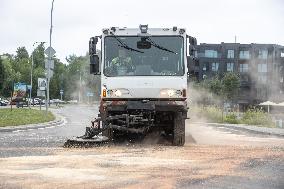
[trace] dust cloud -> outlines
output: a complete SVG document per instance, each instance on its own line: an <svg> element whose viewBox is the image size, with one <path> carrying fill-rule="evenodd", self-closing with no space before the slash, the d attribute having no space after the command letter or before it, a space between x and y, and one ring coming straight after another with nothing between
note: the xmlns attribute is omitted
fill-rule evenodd
<svg viewBox="0 0 284 189"><path fill-rule="evenodd" d="M246 80L251 83L251 86L252 90L256 90L256 95L254 94L250 96L250 98L255 99L260 99L264 101L268 101L266 100L272 101L278 103L284 101L284 94L280 93L281 89L281 85L280 81L281 77L280 72L279 73L275 67L274 69L274 62L270 62L269 60L263 61L256 58L254 59L250 59L248 63L249 65L248 78L244 78L244 82ZM260 66L260 69L257 67L262 64L262 65L266 65L266 69L264 66L264 68ZM273 63L273 67L269 65Z"/></svg>
<svg viewBox="0 0 284 189"><path fill-rule="evenodd" d="M188 117L190 117L190 122L206 122L209 120L204 116L199 114L196 110L201 107L204 107L208 105L213 106L218 106L218 107L222 106L223 101L222 98L212 93L206 89L204 88L199 87L195 87L193 82L189 82L187 90L188 108L189 106Z"/></svg>

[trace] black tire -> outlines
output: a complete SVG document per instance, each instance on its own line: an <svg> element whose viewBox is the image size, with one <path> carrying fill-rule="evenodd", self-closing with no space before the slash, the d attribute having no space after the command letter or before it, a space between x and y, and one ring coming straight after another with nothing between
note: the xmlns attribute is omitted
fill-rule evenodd
<svg viewBox="0 0 284 189"><path fill-rule="evenodd" d="M176 114L175 112L174 120L173 137L173 145L176 146L183 146L185 143L185 120L182 115L182 112L177 112Z"/></svg>

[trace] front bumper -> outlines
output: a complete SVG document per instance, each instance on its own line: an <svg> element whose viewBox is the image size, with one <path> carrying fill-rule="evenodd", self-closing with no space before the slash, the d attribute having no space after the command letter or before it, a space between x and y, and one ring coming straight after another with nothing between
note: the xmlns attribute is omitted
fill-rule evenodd
<svg viewBox="0 0 284 189"><path fill-rule="evenodd" d="M187 107L187 102L185 101L180 101L166 100L160 101L156 100L148 100L142 99L133 101L135 100L128 101L124 100L114 101L102 101L102 104L104 111L122 111L120 112L129 111L161 111L176 112L178 111L183 112L187 112L188 108Z"/></svg>

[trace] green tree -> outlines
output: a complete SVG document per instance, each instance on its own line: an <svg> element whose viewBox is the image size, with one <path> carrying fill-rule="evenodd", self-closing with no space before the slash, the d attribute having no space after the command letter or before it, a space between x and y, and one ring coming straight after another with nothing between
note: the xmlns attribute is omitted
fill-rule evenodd
<svg viewBox="0 0 284 189"><path fill-rule="evenodd" d="M3 90L4 78L4 66L2 62L2 58L0 55L0 95L2 90Z"/></svg>
<svg viewBox="0 0 284 189"><path fill-rule="evenodd" d="M5 54L5 58L3 59L2 60L2 65L4 69L3 76L2 75L4 81L2 85L2 88L0 92L3 96L8 97L12 94L11 93L13 82L19 82L21 77L21 74L13 69L13 63L14 59L12 55Z"/></svg>
<svg viewBox="0 0 284 189"><path fill-rule="evenodd" d="M82 98L87 99L86 94L87 92L91 92L95 93L96 99L99 99L100 83L100 76L96 76L89 74L89 57L87 53L85 56L80 56L72 55L66 58L68 64L63 64L60 60L55 57L53 57L55 65L53 77L51 78L50 85L50 98L60 98L60 90L63 89L64 91L64 99L74 99L78 98L78 93L80 88ZM24 82L30 85L30 75L32 59L33 58L34 65L33 66L33 85L32 96L36 98L37 88L38 88L37 84L38 78L45 78L45 68L44 64L45 58L44 52L45 48L43 43L40 43L35 49L30 57L25 47L21 47L17 48L16 55L6 54L2 58L0 64L0 96L4 96L9 97L11 93L13 82ZM79 81L81 76L81 82Z"/></svg>
<svg viewBox="0 0 284 189"><path fill-rule="evenodd" d="M37 84L38 78L45 78L45 60L44 49L45 51L44 43L40 43L34 50L32 53L32 56L30 56L30 62L32 62L32 58L34 63L33 66L33 84L32 93L32 97L34 97L37 95L38 83Z"/></svg>
<svg viewBox="0 0 284 189"><path fill-rule="evenodd" d="M43 41L42 43L41 43L36 47L32 53L34 62L34 68L42 67L43 69L45 66L45 57L44 53L45 49Z"/></svg>
<svg viewBox="0 0 284 189"><path fill-rule="evenodd" d="M226 100L234 100L237 96L239 91L240 85L240 80L239 76L235 73L231 72L227 72L222 79L222 94Z"/></svg>
<svg viewBox="0 0 284 189"><path fill-rule="evenodd" d="M210 78L206 78L202 81L200 83L194 84L194 86L197 90L200 89L205 89L209 92L217 96L219 96L220 100L225 101L233 101L237 97L240 86L240 80L239 76L235 73L231 72L226 72L223 77L216 75L214 77Z"/></svg>
<svg viewBox="0 0 284 189"><path fill-rule="evenodd" d="M209 88L210 92L219 96L223 96L223 92L222 94L223 89L222 80L220 80L218 76L214 76L209 82Z"/></svg>
<svg viewBox="0 0 284 189"><path fill-rule="evenodd" d="M68 63L67 68L67 72L64 78L68 81L65 84L66 89L65 87L66 92L65 94L68 99L78 99L79 93L80 90L82 99L88 100L86 96L87 92L91 92L95 94L95 99L97 100L99 99L100 83L100 77L98 76L91 75L89 72L90 69L89 64L89 55L87 54L84 56L80 56L72 55L70 56L66 59ZM80 80L80 75L81 77L81 83Z"/></svg>
<svg viewBox="0 0 284 189"><path fill-rule="evenodd" d="M16 57L14 58L19 59L29 58L29 55L25 47L18 47L16 51Z"/></svg>
<svg viewBox="0 0 284 189"><path fill-rule="evenodd" d="M60 91L61 89L65 91L65 87L64 84L65 84L64 80L64 76L66 73L66 65L65 65L58 60L60 59L54 59L54 73L52 79L51 77L50 86L50 97L53 98L60 98Z"/></svg>

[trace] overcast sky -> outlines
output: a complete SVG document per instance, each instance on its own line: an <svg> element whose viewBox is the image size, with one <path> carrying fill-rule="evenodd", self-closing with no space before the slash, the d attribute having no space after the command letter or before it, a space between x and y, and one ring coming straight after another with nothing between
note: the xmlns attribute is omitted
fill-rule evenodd
<svg viewBox="0 0 284 189"><path fill-rule="evenodd" d="M141 1L131 0L55 0L53 18L54 24L52 39L52 46L57 51L56 55L65 63L65 57L72 54L83 55L88 51L88 41L91 36L100 35L102 28L114 26L125 27L137 27L141 24L147 24L151 27L169 27L176 26L186 28L188 34L196 37L199 43L209 43L234 42L234 36L237 35L237 42L242 43L270 43L284 45L284 0L143 0ZM15 53L18 46L25 46L31 53L33 43L37 41L49 41L50 13L51 4L52 0L0 0L0 54L7 53Z"/></svg>

